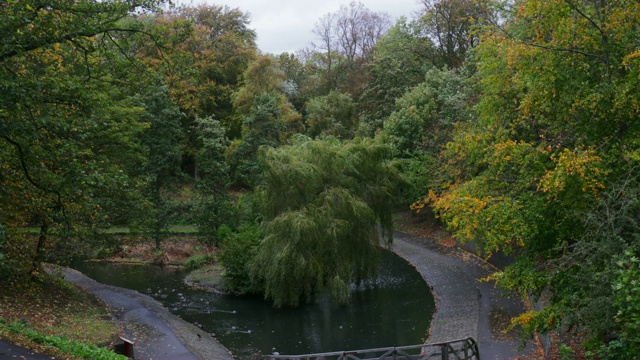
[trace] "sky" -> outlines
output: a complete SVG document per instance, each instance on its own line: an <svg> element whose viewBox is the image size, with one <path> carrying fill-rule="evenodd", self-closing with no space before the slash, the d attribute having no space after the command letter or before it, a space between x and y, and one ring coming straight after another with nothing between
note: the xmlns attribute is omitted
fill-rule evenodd
<svg viewBox="0 0 640 360"><path fill-rule="evenodd" d="M343 5L348 5L352 0L202 0L193 2L198 4L204 2L217 5L226 5L250 13L251 21L250 27L256 31L258 49L264 53L278 54L284 52L294 53L298 50L308 46L315 39L312 30L315 24L324 14L336 12ZM421 9L419 0L360 0L369 10L377 12L387 12L391 17L393 22L401 16L413 18L415 12ZM174 0L174 3L189 5L194 0Z"/></svg>

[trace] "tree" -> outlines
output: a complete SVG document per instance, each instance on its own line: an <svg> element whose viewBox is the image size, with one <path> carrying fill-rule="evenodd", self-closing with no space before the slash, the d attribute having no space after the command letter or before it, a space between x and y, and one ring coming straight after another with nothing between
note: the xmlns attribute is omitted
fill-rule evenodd
<svg viewBox="0 0 640 360"><path fill-rule="evenodd" d="M282 85L282 91L294 108L300 111L302 110L306 101L306 86L308 83L310 74L306 71L304 63L295 54L283 53L278 56L277 61L278 67L284 74L284 81Z"/></svg>
<svg viewBox="0 0 640 360"><path fill-rule="evenodd" d="M460 68L464 63L467 52L479 43L479 39L475 30L482 24L495 23L489 0L420 0L424 7L422 19L429 34L436 45L440 63L450 68Z"/></svg>
<svg viewBox="0 0 640 360"><path fill-rule="evenodd" d="M217 242L217 235L219 227L229 221L232 213L232 205L226 188L230 181L229 174L229 167L225 160L225 152L229 143L225 135L222 125L212 117L196 118L202 145L196 157L196 161L202 174L196 183L199 196L198 204L195 210L195 218L200 233L208 243Z"/></svg>
<svg viewBox="0 0 640 360"><path fill-rule="evenodd" d="M357 127L357 116L355 113L355 107L350 96L335 91L331 91L328 95L313 98L307 103L306 108L308 113L306 123L308 128L307 132L311 137L332 136L342 139L351 139L355 135L355 131Z"/></svg>
<svg viewBox="0 0 640 360"><path fill-rule="evenodd" d="M7 1L0 4L0 33L4 39L0 48L0 90L3 95L0 101L0 165L2 169L0 199L4 210L0 216L0 222L7 225L7 238L11 248L6 253L19 259L23 273L38 272L52 234L71 242L73 233L105 221L98 194L118 188L126 192L131 189L129 180L122 170L126 168L125 162L135 158L130 151L138 146L133 140L141 128L135 119L140 110L125 97L114 96L110 69L100 66L106 57L106 39L115 34L144 32L143 28L120 21L136 10L142 12L153 10L161 3L156 1L102 2L87 0L70 2L50 0L46 1ZM35 251L24 251L24 238L14 230L26 224L37 225L40 230Z"/></svg>
<svg viewBox="0 0 640 360"><path fill-rule="evenodd" d="M379 134L385 142L393 146L396 155L402 165L403 174L410 185L403 193L405 201L409 204L419 198L435 185L437 187L440 179L436 170L441 162L441 154L445 147L453 138L453 131L456 126L461 127L465 123L473 119L471 98L470 81L461 75L449 70L440 70L432 69L426 73L425 81L409 90L401 97L396 100L395 109L384 122L384 128Z"/></svg>
<svg viewBox="0 0 640 360"><path fill-rule="evenodd" d="M353 96L357 97L363 86L361 79L363 75L363 65L372 54L375 43L387 31L391 24L389 14L371 12L361 3L352 2L347 6L341 6L337 12L324 15L316 24L313 31L319 41L313 44L313 48L320 54L321 68L324 73L323 78L326 92L342 87Z"/></svg>
<svg viewBox="0 0 640 360"><path fill-rule="evenodd" d="M514 264L495 275L499 284L525 297L551 291L551 295L541 311L531 311L516 319L528 329L542 331L572 326L589 335L593 342L607 342L605 335L623 334L621 327L614 325L611 306L597 305L612 301L610 296L603 297L614 285L634 276L633 267L616 279L611 259L622 258L627 251L637 254L636 221L621 220L636 210L614 221L608 216L627 201L609 203L607 199L618 198L615 190L637 168L639 136L637 120L640 110L633 88L637 87L639 53L632 34L640 21L637 17L640 4L626 1L598 2L551 2L530 0L514 3L514 15L503 26L487 28L474 52L477 61L480 96L477 120L458 128L445 151L440 186L427 197L457 238L466 241L477 240L487 255L500 250L517 254ZM620 229L605 235L599 229L605 221ZM619 311L634 311L633 305L618 301ZM599 213L596 227L587 219ZM612 236L608 245L599 242Z"/></svg>
<svg viewBox="0 0 640 360"><path fill-rule="evenodd" d="M263 176L258 190L263 209L263 227L265 235L250 266L252 280L256 287L264 289L265 297L272 299L275 306L296 306L302 301L310 301L315 294L328 291L336 301L347 302L349 284L371 278L375 274L380 240L379 225L387 245L391 240L392 230L390 207L397 178L389 162L391 153L389 148L372 140L355 140L351 142L342 142L336 139L314 140L300 138L293 145L262 151L259 161Z"/></svg>
<svg viewBox="0 0 640 360"><path fill-rule="evenodd" d="M195 177L197 172L195 165L196 154L199 150L199 140L200 136L197 132L196 118L205 114L214 114L224 128L228 138L234 139L240 136L242 122L234 114L232 95L238 88L244 72L256 56L255 31L249 29L249 15L236 8L214 5L201 5L196 7L183 6L163 13L140 18L141 23L147 24L164 40L160 49L146 38L141 38L138 44L133 47L134 56L163 75L164 80L170 92L172 100L186 116L181 121L184 137L181 145L183 153L182 168Z"/></svg>
<svg viewBox="0 0 640 360"><path fill-rule="evenodd" d="M371 136L383 128L383 121L393 112L396 99L401 97L406 91L424 81L424 74L431 68L438 65L435 59L434 44L426 34L420 21L408 21L402 17L386 34L377 41L372 58L366 66L366 69L369 79L358 101L358 112L361 118L361 132Z"/></svg>
<svg viewBox="0 0 640 360"><path fill-rule="evenodd" d="M168 229L171 224L171 207L166 193L175 188L181 177L180 163L182 156L180 149L181 131L180 121L184 114L172 103L167 87L151 88L142 100L145 110L141 117L141 121L148 124L148 128L144 132L141 140L147 151L146 161L142 169L143 176L147 177L147 185L144 191L147 202L147 216L142 217L143 227L155 241L156 248L160 248L161 242L166 235Z"/></svg>
<svg viewBox="0 0 640 360"><path fill-rule="evenodd" d="M283 99L279 96L274 94L263 94L254 99L251 112L244 117L242 136L241 138L232 142L227 151L227 157L231 173L235 181L239 184L251 187L255 185L259 171L257 159L258 151L260 147L277 147L283 142L283 138L286 133L286 120L282 118L282 110L278 103Z"/></svg>
<svg viewBox="0 0 640 360"><path fill-rule="evenodd" d="M276 60L270 56L260 55L256 60L249 64L249 65L243 74L242 85L232 96L235 111L241 114L245 114L249 112L253 104L254 98L263 94L269 94L282 95L282 88L285 75L279 68Z"/></svg>
<svg viewBox="0 0 640 360"><path fill-rule="evenodd" d="M434 158L442 151L446 143L450 141L455 123L471 120L470 108L470 93L467 83L463 77L449 70L437 70L433 69L426 73L425 81L405 93L402 97L397 99L395 109L384 123L384 129L383 134L402 156L407 157L423 152Z"/></svg>

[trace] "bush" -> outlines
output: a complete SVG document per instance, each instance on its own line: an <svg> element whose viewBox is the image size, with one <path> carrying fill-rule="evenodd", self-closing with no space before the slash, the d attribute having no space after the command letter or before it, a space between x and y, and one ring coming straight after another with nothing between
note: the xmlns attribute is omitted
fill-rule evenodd
<svg viewBox="0 0 640 360"><path fill-rule="evenodd" d="M225 277L225 287L230 291L236 293L245 293L254 291L255 289L252 285L249 273L248 266L251 261L254 257L258 246L262 237L262 233L256 225L250 224L240 226L238 233L222 242L219 260L225 270L224 279Z"/></svg>
<svg viewBox="0 0 640 360"><path fill-rule="evenodd" d="M215 254L201 254L197 255L194 255L188 258L183 265L182 269L189 272L206 266L215 262L216 258Z"/></svg>
<svg viewBox="0 0 640 360"><path fill-rule="evenodd" d="M218 237L218 229L226 223L231 223L237 216L237 211L235 207L229 200L227 194L218 194L218 196L208 195L201 197L194 206L194 219L199 232L199 236L202 242L211 245L213 244L218 245L221 241Z"/></svg>
<svg viewBox="0 0 640 360"><path fill-rule="evenodd" d="M617 311L615 321L619 328L616 338L599 349L599 357L603 359L637 359L640 355L640 261L631 250L627 250L624 255L616 263L619 268L616 273L616 278L612 287L614 298L614 306Z"/></svg>

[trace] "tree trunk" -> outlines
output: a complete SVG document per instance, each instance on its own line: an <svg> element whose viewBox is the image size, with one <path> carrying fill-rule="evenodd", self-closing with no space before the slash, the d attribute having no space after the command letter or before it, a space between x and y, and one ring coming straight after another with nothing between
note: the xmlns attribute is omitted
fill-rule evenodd
<svg viewBox="0 0 640 360"><path fill-rule="evenodd" d="M33 258L31 272L32 279L41 273L41 264L44 260L44 249L46 244L48 231L49 227L48 223L45 219L40 227L40 233L38 239L36 250Z"/></svg>

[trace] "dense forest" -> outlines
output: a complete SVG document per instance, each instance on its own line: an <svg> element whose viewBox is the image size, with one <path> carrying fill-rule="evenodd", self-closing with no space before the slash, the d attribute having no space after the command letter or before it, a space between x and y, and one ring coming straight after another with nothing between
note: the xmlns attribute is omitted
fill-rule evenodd
<svg viewBox="0 0 640 360"><path fill-rule="evenodd" d="M350 283L369 278L374 273L380 236L391 242L391 211L403 206L417 212L432 210L459 242L473 242L483 258L502 252L513 257L513 263L492 276L501 288L541 305L513 320L530 334L557 331L579 336L586 354L598 358L637 358L640 351L640 3L633 0L512 0L421 0L422 13L392 22L387 14L373 12L356 1L318 19L312 44L294 53L266 54L258 50L248 13L225 5L171 7L159 0L5 0L0 7L0 278L36 282L43 261L63 262L112 227L127 227L154 240L160 249L171 224L195 225L202 242L219 246L230 283L239 290L262 293L277 306L294 306L323 290L344 302Z"/></svg>

